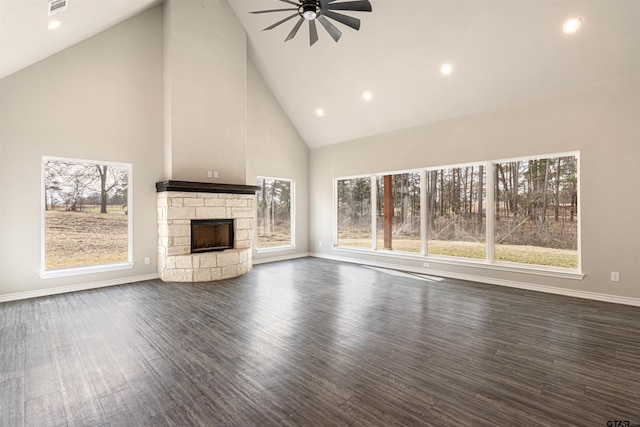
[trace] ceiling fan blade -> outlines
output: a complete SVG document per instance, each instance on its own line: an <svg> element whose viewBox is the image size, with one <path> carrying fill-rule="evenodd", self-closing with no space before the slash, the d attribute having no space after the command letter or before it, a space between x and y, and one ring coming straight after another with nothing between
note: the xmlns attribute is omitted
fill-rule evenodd
<svg viewBox="0 0 640 427"><path fill-rule="evenodd" d="M305 20L304 18L300 17L299 21L297 22L285 40L285 42L290 40L294 38L302 24Z"/></svg>
<svg viewBox="0 0 640 427"><path fill-rule="evenodd" d="M322 12L324 16L335 20L354 29L359 30L360 26L360 20L356 18L341 14L327 10Z"/></svg>
<svg viewBox="0 0 640 427"><path fill-rule="evenodd" d="M326 9L326 5L335 1L337 0L320 0L320 5L322 10Z"/></svg>
<svg viewBox="0 0 640 427"><path fill-rule="evenodd" d="M270 26L263 29L263 31L270 30L287 21L299 15L300 14L296 13L294 14L289 16L281 20Z"/></svg>
<svg viewBox="0 0 640 427"><path fill-rule="evenodd" d="M298 7L300 6L300 3L296 3L292 1L286 0L279 0L282 2L290 4L295 6Z"/></svg>
<svg viewBox="0 0 640 427"><path fill-rule="evenodd" d="M316 18L322 25L331 36L334 40L336 43L339 40L342 34L340 30L336 27L322 15L321 15Z"/></svg>
<svg viewBox="0 0 640 427"><path fill-rule="evenodd" d="M315 22L315 20L309 20L309 26L310 42L310 46L311 46L318 41L318 35L317 28Z"/></svg>
<svg viewBox="0 0 640 427"><path fill-rule="evenodd" d="M255 14L259 14L275 12L298 10L297 8L287 8L285 9L275 9L269 10L253 11L249 13Z"/></svg>
<svg viewBox="0 0 640 427"><path fill-rule="evenodd" d="M338 3L328 4L324 7L328 10L337 10L354 11L358 11L371 12L372 8L371 3L367 0L360 0L358 1L350 1Z"/></svg>

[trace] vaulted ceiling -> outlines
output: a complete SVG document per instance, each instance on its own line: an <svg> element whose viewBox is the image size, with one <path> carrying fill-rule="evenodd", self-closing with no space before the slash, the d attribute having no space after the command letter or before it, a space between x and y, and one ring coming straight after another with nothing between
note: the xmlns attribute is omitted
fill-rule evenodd
<svg viewBox="0 0 640 427"><path fill-rule="evenodd" d="M73 45L133 16L142 11L162 1L160 0L69 0L67 9L60 13L49 17L48 12L49 0L0 0L0 79ZM48 29L48 23L56 18L64 24L60 29L53 31Z"/></svg>
<svg viewBox="0 0 640 427"><path fill-rule="evenodd" d="M276 97L308 146L315 147L508 106L563 92L600 81L640 72L640 0L371 0L373 12L345 12L361 19L361 29L357 31L337 23L343 34L338 44L319 26L320 41L310 47L308 27L303 26L293 40L283 41L294 25L295 18L267 32L262 29L288 16L291 12L253 14L249 11L291 7L281 0L228 0L248 34L249 53ZM46 29L46 0L0 0L1 49L0 76L5 76L94 34L155 4L157 0L118 0L72 1L64 17L65 32L54 33ZM568 35L562 32L562 22L571 17L580 17L584 25L576 34ZM439 72L443 63L450 63L454 70L446 77ZM373 99L365 101L361 95L370 90ZM321 118L315 113L320 107L326 113Z"/></svg>

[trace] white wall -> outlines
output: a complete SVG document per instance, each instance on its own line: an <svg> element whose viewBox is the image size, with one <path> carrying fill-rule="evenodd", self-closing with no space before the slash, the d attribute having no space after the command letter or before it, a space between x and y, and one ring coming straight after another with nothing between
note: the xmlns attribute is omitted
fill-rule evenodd
<svg viewBox="0 0 640 427"><path fill-rule="evenodd" d="M157 6L110 29L27 68L0 80L0 210L0 295L37 291L42 289L139 277L156 274L157 240L156 230L155 183L163 178L163 128L162 8ZM130 270L54 279L41 279L37 274L40 268L41 228L41 156L55 156L133 163L133 243L135 267ZM147 255L152 261L149 266L141 262Z"/></svg>
<svg viewBox="0 0 640 427"><path fill-rule="evenodd" d="M263 253L254 253L254 260L262 260L307 253L309 222L308 148L284 112L254 64L249 59L248 64L248 119L247 164L247 183L255 185L257 176L295 179L295 249Z"/></svg>
<svg viewBox="0 0 640 427"><path fill-rule="evenodd" d="M165 5L164 27L165 47L165 178L176 180L245 184L246 169L247 107L246 34L236 15L226 0L166 0ZM207 177L207 171L218 171L218 179Z"/></svg>
<svg viewBox="0 0 640 427"><path fill-rule="evenodd" d="M176 49L168 55L185 54L174 46L174 38L185 37L182 46L198 45L211 60L209 47L188 42L190 35L180 29L167 38L163 4L157 6L51 57L0 80L0 256L0 301L63 290L139 280L157 275L157 239L155 183L165 178L165 159L175 173L171 179L207 181L201 172L212 169L220 171L220 179L210 181L254 184L258 175L292 178L296 181L296 248L267 256L266 258L299 256L308 252L308 149L282 110L256 68L250 62L247 76L245 35L238 22L228 19L233 12L224 0L207 0L203 4L216 8L215 19L225 21L213 26L214 37L233 37L233 43L219 45L215 52L217 78L202 82L209 95L227 90L236 94L232 109L225 101L207 110L210 99L195 104L214 115L208 124L224 125L231 138L192 143L173 139L166 160L164 149L165 123L170 130L176 126L164 117L164 60L168 45ZM41 156L51 156L133 163L133 244L135 265L134 269L42 280L37 274L40 269L41 227ZM179 117L185 104L168 103L171 114ZM190 85L174 75L179 83L169 80L170 86ZM208 63L194 81L209 71L212 64ZM197 61L192 57L182 60L195 66ZM151 263L144 266L143 257L151 257ZM173 15L172 26L179 20Z"/></svg>
<svg viewBox="0 0 640 427"><path fill-rule="evenodd" d="M421 269L423 260L411 260L347 253L332 248L333 224L333 178L337 177L504 158L579 150L581 174L582 263L585 279L579 280L509 272L431 262L431 270L468 275L491 282L502 281L546 286L573 292L589 292L631 298L640 298L640 167L640 75L635 75L587 87L551 98L503 109L310 150L310 221L311 251L321 256L350 258L366 262L380 262L417 269ZM611 271L620 271L622 279L618 284L610 281Z"/></svg>
<svg viewBox="0 0 640 427"><path fill-rule="evenodd" d="M41 62L0 80L0 283L0 296L79 284L134 279L156 274L155 182L164 178L163 134L163 6L158 6ZM252 184L258 175L296 179L296 249L281 255L296 256L311 250L322 256L346 257L364 262L382 262L408 268L421 268L421 261L340 252L331 248L333 229L333 202L332 185L334 177L575 150L581 151L581 198L583 269L586 276L582 281L432 263L432 269L476 277L640 299L640 227L637 220L640 209L640 75L630 76L528 104L320 148L309 151L254 66L249 60L246 78L246 150L243 179ZM60 279L40 279L41 156L57 156L133 163L134 269ZM622 282L609 282L610 271L620 271ZM149 266L140 262L148 255L153 260ZM273 254L259 254L256 259L273 257Z"/></svg>

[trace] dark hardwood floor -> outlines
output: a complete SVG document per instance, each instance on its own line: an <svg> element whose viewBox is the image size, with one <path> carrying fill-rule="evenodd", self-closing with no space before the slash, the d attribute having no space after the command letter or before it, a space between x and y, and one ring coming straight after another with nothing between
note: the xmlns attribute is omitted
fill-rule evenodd
<svg viewBox="0 0 640 427"><path fill-rule="evenodd" d="M607 421L628 420L630 425L640 424L640 308L629 307L452 280L436 280L409 274L395 274L355 265L309 258L257 266L246 276L214 283L172 284L156 281L0 304L0 426L131 426L268 426L275 425L434 426L489 425L608 426Z"/></svg>

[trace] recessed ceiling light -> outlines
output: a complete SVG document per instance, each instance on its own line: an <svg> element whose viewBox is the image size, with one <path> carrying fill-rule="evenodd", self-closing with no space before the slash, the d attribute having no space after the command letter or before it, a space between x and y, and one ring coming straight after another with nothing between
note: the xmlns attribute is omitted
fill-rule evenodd
<svg viewBox="0 0 640 427"><path fill-rule="evenodd" d="M450 75L453 69L451 64L446 63L441 66L440 71L443 75Z"/></svg>
<svg viewBox="0 0 640 427"><path fill-rule="evenodd" d="M373 96L371 92L369 91L365 91L362 96L364 100L369 101L371 100Z"/></svg>
<svg viewBox="0 0 640 427"><path fill-rule="evenodd" d="M582 20L577 17L573 17L575 18L571 18L564 22L562 29L565 34L572 34L578 31L580 28L582 24Z"/></svg>
<svg viewBox="0 0 640 427"><path fill-rule="evenodd" d="M322 108L318 108L317 110L316 108L316 115L320 117L323 117L325 113L323 109Z"/></svg>
<svg viewBox="0 0 640 427"><path fill-rule="evenodd" d="M52 29L56 29L61 26L61 21L57 20L53 20L49 22L48 27L49 29L54 30Z"/></svg>

